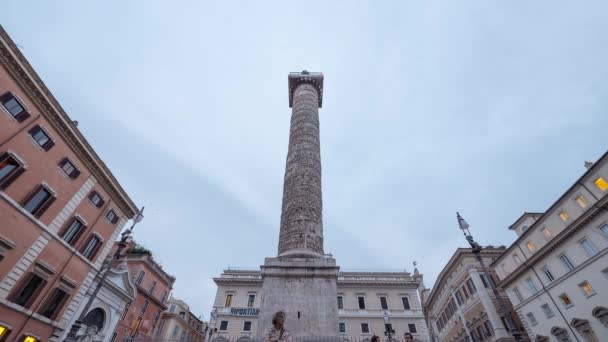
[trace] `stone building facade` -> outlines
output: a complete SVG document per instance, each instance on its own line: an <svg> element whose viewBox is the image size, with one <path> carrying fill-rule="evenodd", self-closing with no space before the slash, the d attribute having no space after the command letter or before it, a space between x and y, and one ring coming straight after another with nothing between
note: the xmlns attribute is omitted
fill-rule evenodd
<svg viewBox="0 0 608 342"><path fill-rule="evenodd" d="M432 341L455 341L459 342L476 341L514 341L511 333L507 330L496 301L496 297L491 288L490 282L495 282L496 278L494 270L489 267L490 279L485 275L478 261L470 248L458 248L439 275L431 292L424 297L425 318L430 331ZM482 249L481 254L482 260L487 267L495 260L505 251L505 247L487 247ZM504 290L499 289L500 294L510 309L513 309ZM512 319L521 332L522 326L515 314ZM526 335L522 332L522 337Z"/></svg>
<svg viewBox="0 0 608 342"><path fill-rule="evenodd" d="M181 300L171 297L168 302L168 309L161 315L161 322L157 332L154 338L160 340L199 341L205 341L208 325L190 311L188 304Z"/></svg>
<svg viewBox="0 0 608 342"><path fill-rule="evenodd" d="M525 213L509 228L517 234L518 238L493 264L500 281L498 285L505 288L530 337L538 341L608 341L608 156L607 152L595 163L586 163L587 171L578 179L543 213Z"/></svg>
<svg viewBox="0 0 608 342"><path fill-rule="evenodd" d="M76 122L69 117L4 30L0 28L0 313L0 341L4 338L11 341L56 341L63 333L76 313L118 234L127 220L135 215L138 209L79 130Z"/></svg>
<svg viewBox="0 0 608 342"><path fill-rule="evenodd" d="M153 339L159 326L162 313L168 308L167 303L175 278L164 270L154 259L151 252L138 245L130 239L125 256L120 259L128 270L136 289L134 301L122 311L122 317L116 327L114 341L124 341L130 338L141 340Z"/></svg>
<svg viewBox="0 0 608 342"><path fill-rule="evenodd" d="M337 279L337 294L334 301L338 316L338 322L335 327L335 335L345 337L366 340L375 334L383 337L386 330L384 317L387 312L396 339L406 332L411 332L417 341L429 341L429 333L424 317L419 293L423 288L422 275L400 272L376 271L378 272L339 272ZM258 325L260 303L264 295L262 288L262 273L258 270L246 270L230 269L224 271L221 276L214 279L218 289L209 325L214 331L214 338L245 341L255 339L270 328ZM288 320L286 324L287 329L295 323Z"/></svg>

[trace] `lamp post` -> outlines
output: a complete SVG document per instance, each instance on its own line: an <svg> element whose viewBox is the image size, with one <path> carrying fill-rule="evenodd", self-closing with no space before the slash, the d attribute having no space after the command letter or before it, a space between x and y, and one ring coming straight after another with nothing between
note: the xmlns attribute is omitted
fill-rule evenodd
<svg viewBox="0 0 608 342"><path fill-rule="evenodd" d="M388 311L384 311L384 315L385 331L384 333L387 337L389 342L390 342L392 338L392 334L394 334L394 329L393 331L392 326L390 321L390 317Z"/></svg>
<svg viewBox="0 0 608 342"><path fill-rule="evenodd" d="M64 341L65 342L73 342L77 341L77 333L83 325L83 321L93 302L104 283L114 262L120 258L122 250L126 247L128 238L130 237L136 224L143 220L143 212L145 207L142 207L137 213L137 215L133 218L133 222L131 226L121 234L121 238L116 251L113 256L108 257L101 266L99 271L96 276L102 275L94 290L80 314L78 318L74 323Z"/></svg>
<svg viewBox="0 0 608 342"><path fill-rule="evenodd" d="M522 341L521 335L516 328L512 318L512 313L506 305L502 297L499 293L482 259L481 254L482 248L473 238L469 230L469 224L462 218L457 211L457 218L459 226L472 249L472 252L479 263L482 269L484 275L491 288L499 306L499 313L506 321L508 331L511 333L515 341Z"/></svg>

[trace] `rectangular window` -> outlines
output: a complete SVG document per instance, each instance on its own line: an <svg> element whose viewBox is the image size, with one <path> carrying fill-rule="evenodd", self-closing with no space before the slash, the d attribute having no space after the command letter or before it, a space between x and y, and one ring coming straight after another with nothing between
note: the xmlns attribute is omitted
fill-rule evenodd
<svg viewBox="0 0 608 342"><path fill-rule="evenodd" d="M585 208L587 206L587 202L584 196L580 195L576 197L576 201L578 205L582 208Z"/></svg>
<svg viewBox="0 0 608 342"><path fill-rule="evenodd" d="M402 302L404 310L410 310L410 306L409 297L405 296L402 297Z"/></svg>
<svg viewBox="0 0 608 342"><path fill-rule="evenodd" d="M23 335L22 337L22 341L25 342L41 342L40 340L33 336L27 335Z"/></svg>
<svg viewBox="0 0 608 342"><path fill-rule="evenodd" d="M118 221L118 217L116 213L112 210L109 210L106 215L105 218L113 224L116 224Z"/></svg>
<svg viewBox="0 0 608 342"><path fill-rule="evenodd" d="M136 281L136 284L140 285L142 283L143 279L144 279L145 273L144 271L140 271L140 272Z"/></svg>
<svg viewBox="0 0 608 342"><path fill-rule="evenodd" d="M145 313L148 306L148 302L149 301L145 300L141 309L140 313L143 315Z"/></svg>
<svg viewBox="0 0 608 342"><path fill-rule="evenodd" d="M534 243L530 241L529 240L526 244L526 246L530 252L534 252L536 249L536 247Z"/></svg>
<svg viewBox="0 0 608 342"><path fill-rule="evenodd" d="M251 321L246 321L244 322L243 331L251 331Z"/></svg>
<svg viewBox="0 0 608 342"><path fill-rule="evenodd" d="M28 132L32 138L43 150L47 151L51 149L54 145L54 143L47 133L38 125L37 125L28 131Z"/></svg>
<svg viewBox="0 0 608 342"><path fill-rule="evenodd" d="M80 172L75 166L68 158L64 158L59 164L59 166L64 173L71 179L75 179L79 176Z"/></svg>
<svg viewBox="0 0 608 342"><path fill-rule="evenodd" d="M472 280L472 279L468 278L466 282L466 285L470 293L472 294L476 293L476 289L477 290Z"/></svg>
<svg viewBox="0 0 608 342"><path fill-rule="evenodd" d="M41 185L24 201L23 206L25 210L29 212L33 215L38 218L45 212L54 200L54 196L52 195L51 191L47 189L44 185Z"/></svg>
<svg viewBox="0 0 608 342"><path fill-rule="evenodd" d="M0 326L0 342L5 342L7 337L10 335L11 331L12 330L8 327L1 325Z"/></svg>
<svg viewBox="0 0 608 342"><path fill-rule="evenodd" d="M91 237L86 245L83 249L82 251L82 255L90 260L93 258L97 251L101 241L99 237L95 236L91 236Z"/></svg>
<svg viewBox="0 0 608 342"><path fill-rule="evenodd" d="M369 332L369 327L368 323L361 323L361 333L366 334L370 333Z"/></svg>
<svg viewBox="0 0 608 342"><path fill-rule="evenodd" d="M69 296L66 292L59 288L55 288L53 292L39 313L43 316L48 318L54 321L59 312Z"/></svg>
<svg viewBox="0 0 608 342"><path fill-rule="evenodd" d="M388 310L387 298L385 297L380 297L381 308L384 310Z"/></svg>
<svg viewBox="0 0 608 342"><path fill-rule="evenodd" d="M25 170L22 164L13 156L6 152L0 155L0 189L4 190L18 177L22 174Z"/></svg>
<svg viewBox="0 0 608 342"><path fill-rule="evenodd" d="M157 310L157 314L156 312L153 322L155 323L158 322L159 319L162 311L161 310Z"/></svg>
<svg viewBox="0 0 608 342"><path fill-rule="evenodd" d="M535 317L532 313L527 313L526 315L528 319L528 320L532 326L534 326L538 324L538 323Z"/></svg>
<svg viewBox="0 0 608 342"><path fill-rule="evenodd" d="M604 236L604 237L608 238L608 224L605 224L599 228L601 232Z"/></svg>
<svg viewBox="0 0 608 342"><path fill-rule="evenodd" d="M342 296L339 296L337 297L338 309L343 309L343 298Z"/></svg>
<svg viewBox="0 0 608 342"><path fill-rule="evenodd" d="M548 238L552 237L553 235L551 231L548 227L544 227L542 231L544 236Z"/></svg>
<svg viewBox="0 0 608 342"><path fill-rule="evenodd" d="M359 309L364 310L365 308L365 298L361 296L359 296L358 299L358 303Z"/></svg>
<svg viewBox="0 0 608 342"><path fill-rule="evenodd" d="M248 302L247 307L251 308L254 307L255 299L255 294L249 294L248 298Z"/></svg>
<svg viewBox="0 0 608 342"><path fill-rule="evenodd" d="M225 307L231 307L232 304L233 294L227 294L226 296L225 303Z"/></svg>
<svg viewBox="0 0 608 342"><path fill-rule="evenodd" d="M568 221L569 217L569 214L564 210L562 210L559 214L560 217L563 222L564 222Z"/></svg>
<svg viewBox="0 0 608 342"><path fill-rule="evenodd" d="M14 95L8 92L0 96L0 101L2 105L9 113L9 114L19 122L22 122L27 119L30 115L25 109L25 108L18 100Z"/></svg>
<svg viewBox="0 0 608 342"><path fill-rule="evenodd" d="M72 222L64 232L62 238L69 244L73 246L74 246L83 230L84 225L79 219L75 218L74 218Z"/></svg>
<svg viewBox="0 0 608 342"><path fill-rule="evenodd" d="M167 295L167 291L163 291L161 298L161 303L164 303L165 300Z"/></svg>
<svg viewBox="0 0 608 342"><path fill-rule="evenodd" d="M390 331L392 333L394 333L394 331L392 327L392 324L388 323L390 324L386 324L385 322L385 332L389 332Z"/></svg>
<svg viewBox="0 0 608 342"><path fill-rule="evenodd" d="M462 295L459 290L456 290L455 295L457 301L459 305L461 305L465 302L464 301L462 297Z"/></svg>
<svg viewBox="0 0 608 342"><path fill-rule="evenodd" d="M484 323L485 333L486 331L486 336L493 336L493 328L490 322L489 321L485 321Z"/></svg>
<svg viewBox="0 0 608 342"><path fill-rule="evenodd" d="M571 271L575 268L573 264L570 260L566 255L562 255L559 257L563 264L567 270L567 271Z"/></svg>
<svg viewBox="0 0 608 342"><path fill-rule="evenodd" d="M410 333L414 334L417 333L417 329L415 324L408 324L408 328Z"/></svg>
<svg viewBox="0 0 608 342"><path fill-rule="evenodd" d="M554 281L554 279L555 279L553 275L547 266L546 266L542 268L542 270L545 275L549 281L550 282Z"/></svg>
<svg viewBox="0 0 608 342"><path fill-rule="evenodd" d="M478 335L481 338L482 342L485 338L485 335L483 329L484 328L480 325L481 326L477 326L476 331Z"/></svg>
<svg viewBox="0 0 608 342"><path fill-rule="evenodd" d="M538 292L538 289L535 283L531 278L527 278L526 281L526 285L527 283L528 288L532 294L534 294Z"/></svg>
<svg viewBox="0 0 608 342"><path fill-rule="evenodd" d="M522 295L521 294L521 293L517 287L514 287L513 290L512 290L516 297L519 301L519 302L523 302L524 300Z"/></svg>
<svg viewBox="0 0 608 342"><path fill-rule="evenodd" d="M608 190L608 182L605 181L602 177L598 177L594 182L594 183L600 190L605 191L607 188Z"/></svg>
<svg viewBox="0 0 608 342"><path fill-rule="evenodd" d="M463 293L467 299L469 298L469 294L468 293L465 285L464 284L461 288Z"/></svg>
<svg viewBox="0 0 608 342"><path fill-rule="evenodd" d="M95 191L94 191L89 195L89 199L94 206L98 208L102 207L104 203L104 201L102 197Z"/></svg>
<svg viewBox="0 0 608 342"><path fill-rule="evenodd" d="M12 297L11 301L25 308L29 308L29 307L35 299L39 292L44 286L46 284L46 280L36 274L31 273L25 280L20 288L16 291Z"/></svg>
<svg viewBox="0 0 608 342"><path fill-rule="evenodd" d="M154 291L157 283L155 282L157 281L153 281L150 287L149 292L151 296L154 294Z"/></svg>
<svg viewBox="0 0 608 342"><path fill-rule="evenodd" d="M339 325L339 332L342 333L346 333L346 326L344 322L340 322Z"/></svg>
<svg viewBox="0 0 608 342"><path fill-rule="evenodd" d="M589 297L595 294L595 292L594 290L588 281L585 281L580 284L579 285L579 286L585 295L585 296Z"/></svg>
<svg viewBox="0 0 608 342"><path fill-rule="evenodd" d="M547 303L546 303L541 306L541 307L543 311L547 318L549 318L553 316L554 315L551 309Z"/></svg>
<svg viewBox="0 0 608 342"><path fill-rule="evenodd" d="M220 322L220 326L219 330L222 331L226 331L228 327L228 321L222 321Z"/></svg>
<svg viewBox="0 0 608 342"><path fill-rule="evenodd" d="M480 274L480 278L485 288L491 288L492 280L487 274L483 273L484 274Z"/></svg>
<svg viewBox="0 0 608 342"><path fill-rule="evenodd" d="M592 257L598 254L598 252L594 245L587 239L586 238L581 240L580 239L579 243L583 248L588 255L588 256Z"/></svg>
<svg viewBox="0 0 608 342"><path fill-rule="evenodd" d="M565 294L560 295L559 297L562 302L565 306L569 306L573 304L568 295L564 293Z"/></svg>

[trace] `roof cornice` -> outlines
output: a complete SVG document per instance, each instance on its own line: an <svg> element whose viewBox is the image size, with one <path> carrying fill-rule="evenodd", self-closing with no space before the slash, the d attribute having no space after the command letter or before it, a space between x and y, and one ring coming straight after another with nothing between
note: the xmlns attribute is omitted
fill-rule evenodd
<svg viewBox="0 0 608 342"><path fill-rule="evenodd" d="M86 139L72 123L72 121L21 52L0 24L0 63L4 66L15 81L34 103L41 113L53 126L66 142L73 150L118 205L128 218L133 218L137 212L137 207L118 182L105 164L90 145Z"/></svg>

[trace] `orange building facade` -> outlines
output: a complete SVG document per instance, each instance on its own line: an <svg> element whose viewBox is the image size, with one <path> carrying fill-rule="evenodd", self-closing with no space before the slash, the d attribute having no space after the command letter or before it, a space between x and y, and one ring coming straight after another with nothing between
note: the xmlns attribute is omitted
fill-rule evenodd
<svg viewBox="0 0 608 342"><path fill-rule="evenodd" d="M118 323L116 327L114 341L125 341L131 338L141 341L153 339L160 327L161 315L167 308L167 302L176 278L165 272L162 268L153 258L151 252L137 245L134 241L130 241L125 254L120 260L126 263L129 272L136 287L135 299L123 313L123 317Z"/></svg>
<svg viewBox="0 0 608 342"><path fill-rule="evenodd" d="M125 223L137 213L136 206L78 129L77 124L70 119L4 30L0 26L0 341L56 341L66 330L83 297Z"/></svg>

